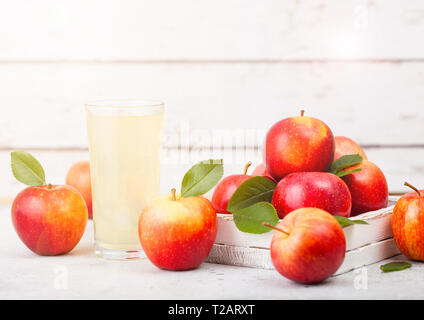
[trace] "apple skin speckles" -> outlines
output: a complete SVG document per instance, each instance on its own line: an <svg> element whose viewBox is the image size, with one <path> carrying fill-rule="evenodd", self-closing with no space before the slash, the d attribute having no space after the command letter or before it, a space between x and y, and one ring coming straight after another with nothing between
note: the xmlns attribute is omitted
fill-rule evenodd
<svg viewBox="0 0 424 320"><path fill-rule="evenodd" d="M404 195L398 200L394 209L392 217L392 230L395 242L400 251L407 257L414 260L424 261L424 190L420 190L420 195L415 191Z"/></svg>
<svg viewBox="0 0 424 320"><path fill-rule="evenodd" d="M91 182L90 169L90 165L89 161L81 161L74 164L69 170L66 177L66 184L72 186L80 192L83 197L85 201L87 206L89 219L92 219L92 193Z"/></svg>
<svg viewBox="0 0 424 320"><path fill-rule="evenodd" d="M362 163L345 170L351 170L361 168L361 171L355 172L351 174L341 177L346 183L351 193L352 199L352 211L351 216L355 216L367 212L376 210L387 207L388 203L388 185L385 177L383 173L379 168L379 167L370 161L364 160Z"/></svg>
<svg viewBox="0 0 424 320"><path fill-rule="evenodd" d="M346 240L341 226L334 217L327 212L323 210L315 208L302 208L294 211L287 215L276 227L288 233L275 231L271 242L271 259L275 268L280 274L289 279L301 283L308 284L317 283L323 281L336 272L344 260L346 247Z"/></svg>
<svg viewBox="0 0 424 320"><path fill-rule="evenodd" d="M273 195L272 202L273 206L275 207L280 218L284 217L294 210L305 207L312 207L322 209L334 215L346 217L350 216L352 204L351 196L348 187L340 178L333 174L324 172L300 172L290 174L280 181L277 185Z"/></svg>
<svg viewBox="0 0 424 320"><path fill-rule="evenodd" d="M85 230L88 214L86 205L84 200L78 191L70 186L47 185L49 186L37 186L29 187L21 191L16 197L12 205L12 222L19 237L30 250L40 255L57 255L64 254L72 250L79 242Z"/></svg>
<svg viewBox="0 0 424 320"><path fill-rule="evenodd" d="M263 153L266 169L277 182L292 172L323 172L328 171L333 161L335 148L335 143L333 134L328 126L320 120L309 117L294 117L284 119L274 124L268 132L265 140Z"/></svg>
<svg viewBox="0 0 424 320"><path fill-rule="evenodd" d="M211 250L216 237L217 229L217 222L216 213L210 201L205 198L200 196L183 198L175 200L170 199L167 195L154 200L143 209L139 218L138 227L140 242L144 251L151 262L159 268L170 270L187 270L196 268L205 260Z"/></svg>
<svg viewBox="0 0 424 320"><path fill-rule="evenodd" d="M230 175L230 176L223 178L215 188L212 198L212 203L217 213L228 214L232 214L227 209L228 203L230 199L239 186L245 181L251 177L250 175Z"/></svg>
<svg viewBox="0 0 424 320"><path fill-rule="evenodd" d="M367 156L363 150L356 142L349 138L341 136L337 136L336 138L335 136L335 152L334 161L345 155L357 154L361 155L364 160L367 160Z"/></svg>

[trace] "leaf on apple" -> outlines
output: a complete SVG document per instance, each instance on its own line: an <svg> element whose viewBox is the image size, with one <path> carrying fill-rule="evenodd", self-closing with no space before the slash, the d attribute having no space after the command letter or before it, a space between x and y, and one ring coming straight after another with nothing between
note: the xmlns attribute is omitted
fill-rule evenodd
<svg viewBox="0 0 424 320"><path fill-rule="evenodd" d="M268 232L273 230L263 225L264 221L274 226L279 222L279 218L275 209L269 202L258 202L250 206L233 212L233 216L235 224L238 229L243 232L249 233L260 234Z"/></svg>
<svg viewBox="0 0 424 320"><path fill-rule="evenodd" d="M363 159L361 155L357 154L353 154L351 155L345 155L336 160L332 165L329 172L334 174L340 177L350 174L354 172L361 171L361 168L357 168L352 170L346 171L342 171L345 169L356 165L362 163Z"/></svg>
<svg viewBox="0 0 424 320"><path fill-rule="evenodd" d="M227 206L227 210L233 213L241 209L246 208L256 203L264 201L267 202L271 202L273 193L276 186L275 182L265 177L261 176L255 176L248 179L241 184L234 193L230 199Z"/></svg>
<svg viewBox="0 0 424 320"><path fill-rule="evenodd" d="M186 172L182 181L181 190L181 197L198 196L203 195L215 186L223 176L223 159L211 159L202 161L194 165L191 169Z"/></svg>
<svg viewBox="0 0 424 320"><path fill-rule="evenodd" d="M359 224L368 224L368 222L361 220L352 220L348 218L339 216L334 216L334 217L339 223L342 227L342 228L350 225Z"/></svg>
<svg viewBox="0 0 424 320"><path fill-rule="evenodd" d="M388 272L401 271L407 269L411 267L411 264L407 262L399 261L395 262L391 262L380 266L380 268L383 272L387 273Z"/></svg>
<svg viewBox="0 0 424 320"><path fill-rule="evenodd" d="M33 157L30 153L23 151L15 151L11 153L11 166L14 177L19 181L29 186L46 185L45 173L41 165L37 159Z"/></svg>
<svg viewBox="0 0 424 320"><path fill-rule="evenodd" d="M336 174L338 177L342 177L348 175L352 173L357 172L362 170L361 168L358 168L354 169L346 171L341 171Z"/></svg>

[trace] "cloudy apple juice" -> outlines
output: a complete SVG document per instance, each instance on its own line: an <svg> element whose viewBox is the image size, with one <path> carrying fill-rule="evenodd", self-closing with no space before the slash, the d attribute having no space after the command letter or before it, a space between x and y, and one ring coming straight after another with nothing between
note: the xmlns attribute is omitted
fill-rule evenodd
<svg viewBox="0 0 424 320"><path fill-rule="evenodd" d="M96 248L96 254L108 258L124 259L140 257L142 251L139 240L137 223L141 210L148 201L159 194L160 174L160 133L162 128L163 112L163 105L159 103L114 101L89 104L86 106L93 200L93 217Z"/></svg>

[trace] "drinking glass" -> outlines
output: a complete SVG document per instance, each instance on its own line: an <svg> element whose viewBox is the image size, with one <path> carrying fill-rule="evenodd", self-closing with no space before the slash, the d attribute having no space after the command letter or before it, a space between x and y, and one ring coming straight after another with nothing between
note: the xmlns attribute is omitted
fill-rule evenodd
<svg viewBox="0 0 424 320"><path fill-rule="evenodd" d="M87 128L89 144L92 191L95 250L96 255L106 258L115 259L130 259L139 258L143 256L138 234L138 219L142 209L148 201L159 194L160 182L160 155L161 141L160 136L162 128L164 103L156 101L118 100L90 102L86 104Z"/></svg>

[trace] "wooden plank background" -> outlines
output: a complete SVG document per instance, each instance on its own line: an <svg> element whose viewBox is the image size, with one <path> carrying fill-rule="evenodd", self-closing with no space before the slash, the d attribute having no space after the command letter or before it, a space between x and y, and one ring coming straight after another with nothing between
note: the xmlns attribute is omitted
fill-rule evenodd
<svg viewBox="0 0 424 320"><path fill-rule="evenodd" d="M327 122L335 134L352 137L363 145L370 158L380 166L388 177L391 193L403 192L402 181L407 180L414 184L424 186L424 45L424 2L417 0L329 1L228 0L216 1L172 0L149 1L111 0L73 1L9 1L0 11L0 179L0 199L9 200L22 186L15 182L10 172L9 152L16 149L30 150L41 159L52 182L63 182L66 171L74 161L88 157L83 103L88 100L111 98L148 98L164 100L166 104L162 190L178 184L184 171L196 160L212 156L224 156L227 173L240 171L246 161L260 162L259 146L268 127L279 119L297 114L302 106L306 112ZM208 151L216 134L227 135L221 150ZM184 151L175 158L171 157L181 145Z"/></svg>

